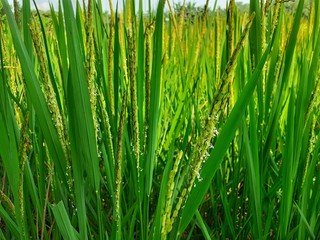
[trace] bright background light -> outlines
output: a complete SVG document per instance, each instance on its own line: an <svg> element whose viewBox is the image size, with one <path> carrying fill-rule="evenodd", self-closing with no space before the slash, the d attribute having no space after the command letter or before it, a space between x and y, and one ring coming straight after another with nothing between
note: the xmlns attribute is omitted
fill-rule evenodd
<svg viewBox="0 0 320 240"><path fill-rule="evenodd" d="M37 5L40 10L48 10L49 8L49 3L52 3L55 8L57 8L58 4L58 0L36 0ZM187 0L187 2L192 2L196 3L197 6L202 6L205 4L206 0ZM217 5L222 8L225 8L227 0L217 0ZM122 7L123 0L122 2L122 0L116 1L118 0L113 0L114 7L115 7L117 2L118 2L120 10ZM103 1L103 8L107 10L108 8L108 1L104 0ZM250 0L236 0L236 2L250 3L249 2ZM145 8L147 8L149 0L143 0L143 1ZM212 8L214 4L215 0L210 0L209 3L210 7ZM171 3L174 3L183 2L183 0L171 0ZM158 0L151 0L155 7L158 2ZM12 4L13 0L8 0L9 4ZM73 3L77 2L75 1L77 0L72 0ZM79 1L82 3L82 0ZM19 1L22 2L22 0Z"/></svg>

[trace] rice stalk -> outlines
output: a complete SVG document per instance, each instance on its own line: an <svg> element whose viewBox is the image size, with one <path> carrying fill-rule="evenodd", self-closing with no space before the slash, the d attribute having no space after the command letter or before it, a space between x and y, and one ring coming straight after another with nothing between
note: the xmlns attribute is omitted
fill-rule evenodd
<svg viewBox="0 0 320 240"><path fill-rule="evenodd" d="M114 57L113 48L114 36L115 20L115 16L113 7L112 0L109 0L110 16L109 30L108 47L108 79L109 93L109 97L110 105L112 116L115 116L114 96L113 77L112 79L113 67L113 55Z"/></svg>
<svg viewBox="0 0 320 240"><path fill-rule="evenodd" d="M93 11L92 0L89 0L88 3L87 13L86 26L86 72L88 83L89 93L90 97L91 109L92 112L95 131L96 137L97 139L98 131L98 123L96 111L97 100L97 92L95 84L95 74L96 76L95 61L94 43L93 34Z"/></svg>
<svg viewBox="0 0 320 240"><path fill-rule="evenodd" d="M261 0L260 3L261 14L260 12L261 20L261 47L262 52L265 51L267 45L266 42L266 24L265 5L265 0ZM266 84L267 66L267 64L266 64L263 69L261 78L262 86L262 91L265 92ZM265 111L261 105L262 110L261 108L260 111ZM264 121L260 123L264 125L265 124ZM262 117L262 114L261 115Z"/></svg>
<svg viewBox="0 0 320 240"><path fill-rule="evenodd" d="M215 41L215 79L216 89L221 83L220 81L221 77L221 67L220 69L221 63L221 45L220 41ZM219 13L217 13L217 15L215 17L215 39L221 39L221 23Z"/></svg>
<svg viewBox="0 0 320 240"><path fill-rule="evenodd" d="M197 77L195 76L199 73L194 69L198 66L199 57L200 53L200 49L204 41L202 40L205 38L206 30L206 17L208 9L208 5L209 1L207 0L205 5L204 8L203 12L201 16L201 26L199 36L197 39L195 50L195 53L193 59L193 65L194 66L190 67L189 71L193 71L191 75L193 79Z"/></svg>
<svg viewBox="0 0 320 240"><path fill-rule="evenodd" d="M63 152L67 160L67 166L66 170L69 177L68 180L69 191L72 192L73 184L70 162L71 161L70 150L69 138L66 126L66 120L62 116L57 100L49 75L48 69L46 64L48 61L44 48L44 45L42 41L42 36L36 21L34 18L30 23L30 29L33 42L39 62L40 70L40 74L42 78L44 88L45 98L49 107L50 112L58 134L59 139L62 144Z"/></svg>
<svg viewBox="0 0 320 240"><path fill-rule="evenodd" d="M3 204L7 205L8 208L10 213L15 217L15 207L14 205L8 196L1 190L0 191L0 203L2 204L3 201Z"/></svg>
<svg viewBox="0 0 320 240"><path fill-rule="evenodd" d="M124 123L126 115L126 92L124 92L122 99L122 103L118 133L118 145L117 149L116 170L116 178L115 199L115 215L117 230L117 236L120 236L121 232L121 201L120 196L121 198L122 177L122 161L123 163L122 156L123 135L124 127Z"/></svg>
<svg viewBox="0 0 320 240"><path fill-rule="evenodd" d="M20 5L18 0L14 0L14 14L17 25L19 29L21 28L21 24L20 11Z"/></svg>
<svg viewBox="0 0 320 240"><path fill-rule="evenodd" d="M144 143L143 152L146 153L147 140L148 138L150 111L150 87L151 75L150 71L151 65L151 37L153 30L153 23L150 23L150 24L146 26L145 33L145 111L144 132Z"/></svg>
<svg viewBox="0 0 320 240"><path fill-rule="evenodd" d="M275 30L278 25L279 17L280 12L281 0L276 0L274 5L272 19L272 36Z"/></svg>
<svg viewBox="0 0 320 240"><path fill-rule="evenodd" d="M126 85L129 85L129 81L128 70L127 64L126 51L125 53L126 47L124 37L124 31L123 26L124 24L123 17L124 16L120 15L119 26L119 40L121 52L122 65L123 73Z"/></svg>
<svg viewBox="0 0 320 240"><path fill-rule="evenodd" d="M40 72L42 79L44 87L45 95L53 120L59 136L60 141L63 143L64 149L64 153L67 157L67 148L66 150L67 141L64 135L64 127L62 118L58 104L56 99L56 95L54 91L50 80L48 71L46 63L48 62L45 51L43 47L42 38L41 32L40 32L35 19L30 22L30 27L31 35L33 39L34 47L36 51L39 60Z"/></svg>
<svg viewBox="0 0 320 240"><path fill-rule="evenodd" d="M234 14L235 2L234 0L230 0L227 11L227 24L228 42L228 46L227 51L228 49L228 58L231 58L231 56L233 52L234 44L233 45L234 37Z"/></svg>
<svg viewBox="0 0 320 240"><path fill-rule="evenodd" d="M270 10L270 6L272 5L273 0L266 0L264 7L264 13L266 16L269 10Z"/></svg>
<svg viewBox="0 0 320 240"><path fill-rule="evenodd" d="M206 2L204 6L202 16L201 15L202 22L204 22L207 16L209 7L209 0L206 0Z"/></svg>
<svg viewBox="0 0 320 240"><path fill-rule="evenodd" d="M161 219L162 226L161 235L161 239L165 240L167 238L167 234L172 230L172 225L176 217L175 215L171 217L172 213L172 205L173 199L172 199L176 183L175 179L178 169L180 163L183 155L183 153L181 150L178 154L174 163L173 169L170 171L167 189L167 193L165 207L161 216L162 220Z"/></svg>
<svg viewBox="0 0 320 240"><path fill-rule="evenodd" d="M260 2L261 14L261 27L262 31L261 32L262 36L261 34L262 44L262 51L264 51L266 47L266 22L265 9L266 5L265 0L261 0ZM265 75L265 74L266 73L262 74Z"/></svg>
<svg viewBox="0 0 320 240"><path fill-rule="evenodd" d="M225 100L226 98L229 94L227 90L228 87L231 80L232 73L233 73L236 66L236 61L239 54L244 44L246 37L247 36L254 18L255 18L255 13L253 13L249 18L241 36L231 56L221 77L220 84L213 98L213 101L211 105L210 116L210 118L215 115L211 115L215 112L220 112L221 109L224 109L223 105L224 106L226 102Z"/></svg>
<svg viewBox="0 0 320 240"><path fill-rule="evenodd" d="M234 50L234 16L235 2L234 0L230 0L227 11L227 26L228 42L228 46L227 50L228 52L228 59L230 59L232 54ZM234 104L234 95L233 82L234 76L232 73L230 76L230 98L231 106L235 105Z"/></svg>
<svg viewBox="0 0 320 240"><path fill-rule="evenodd" d="M102 109L102 120L106 126L107 141L107 145L110 151L111 156L111 160L113 164L114 167L115 165L115 158L113 144L112 138L113 140L111 129L110 120L108 112L107 113L105 103L104 97L102 93L100 93L98 94L99 98L99 103Z"/></svg>
<svg viewBox="0 0 320 240"><path fill-rule="evenodd" d="M183 32L185 20L185 6L186 0L184 0L182 6L182 8L180 14L178 25L178 34L177 32L178 39L177 43L181 43L182 42Z"/></svg>
<svg viewBox="0 0 320 240"><path fill-rule="evenodd" d="M137 172L138 186L140 188L140 152L139 126L138 117L138 110L137 95L136 72L136 55L135 32L135 26L132 19L132 21L130 25L129 23L128 36L128 40L129 62L129 70L130 86L131 108L131 118L133 129L133 153L135 157L136 163ZM138 191L140 192L139 188ZM129 21L131 21L130 18Z"/></svg>
<svg viewBox="0 0 320 240"><path fill-rule="evenodd" d="M40 239L43 240L44 238L44 231L46 226L45 225L46 216L47 210L47 204L49 200L49 193L51 185L51 183L53 175L53 171L54 167L52 166L53 167L49 167L49 174L47 186L45 198L44 205L42 220L41 229Z"/></svg>
<svg viewBox="0 0 320 240"><path fill-rule="evenodd" d="M82 11L83 9L83 14L85 17L85 22L87 22L87 14L86 5L86 1L84 0L82 0L82 7L83 5Z"/></svg>
<svg viewBox="0 0 320 240"><path fill-rule="evenodd" d="M12 67L9 68L10 76L10 82L9 86L12 93L16 98L18 95L18 88L19 82L18 84L18 79L22 79L20 78L21 74L21 69L20 64L17 58L13 56L12 61ZM18 126L21 128L23 123L22 122L23 117L21 111L21 110L17 104L15 102L14 107L14 111L16 118Z"/></svg>
<svg viewBox="0 0 320 240"><path fill-rule="evenodd" d="M178 33L178 28L176 19L175 14L173 10L172 6L170 2L170 0L167 0L167 2L169 9L173 24L174 28L176 33Z"/></svg>
<svg viewBox="0 0 320 240"><path fill-rule="evenodd" d="M27 159L27 153L29 150L31 146L30 142L28 138L28 133L27 135L28 130L29 112L28 112L25 117L23 125L21 130L21 134L19 144L19 160L20 164L19 191L20 214L22 219L25 218L24 191L24 178L25 166ZM25 229L26 228L22 227L22 232L21 234L24 239L26 236Z"/></svg>

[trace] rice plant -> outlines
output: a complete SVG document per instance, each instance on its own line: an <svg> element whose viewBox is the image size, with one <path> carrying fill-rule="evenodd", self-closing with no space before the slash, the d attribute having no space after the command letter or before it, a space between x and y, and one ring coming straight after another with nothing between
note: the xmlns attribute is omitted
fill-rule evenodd
<svg viewBox="0 0 320 240"><path fill-rule="evenodd" d="M246 9L232 0L226 1L226 9L217 8L217 0L210 9L209 0L199 9L186 2L175 6L171 0L159 1L156 10L142 1L126 0L120 10L109 1L109 11L104 12L101 0L78 1L74 7L71 0L60 1L57 10L52 6L47 13L31 8L31 1L14 2L14 6L10 6L7 0L1 0L0 9L0 239L303 239L320 239L320 141L319 137L320 105L320 1L297 1L291 4L281 0L252 0Z"/></svg>

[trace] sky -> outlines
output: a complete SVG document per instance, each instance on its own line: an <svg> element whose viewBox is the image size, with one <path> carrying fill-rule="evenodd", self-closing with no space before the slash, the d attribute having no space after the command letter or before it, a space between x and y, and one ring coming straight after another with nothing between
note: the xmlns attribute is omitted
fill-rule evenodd
<svg viewBox="0 0 320 240"><path fill-rule="evenodd" d="M58 3L58 0L36 0L37 5L39 9L44 10L48 10L49 8L49 3L50 1L53 5L53 6L57 7ZM198 3L196 4L202 6L205 4L206 0L190 0L188 1ZM226 1L228 0L218 0L217 5L223 8L226 6ZM108 0L102 0L103 5L104 9L108 10ZM183 0L171 0L171 3L174 3L183 2ZM208 4L212 7L215 1L216 0L210 0ZM236 0L236 2L240 2L247 3L250 1L248 0ZM144 3L147 8L148 5L148 0L143 0ZM151 0L155 5L157 4L158 0ZM121 9L122 1L122 0L119 0L119 6ZM117 0L113 0L114 7L116 4ZM13 0L8 0L9 4L12 4ZM76 2L76 0L71 0L74 2ZM22 0L19 1L22 2ZM79 1L82 2L82 0ZM31 1L33 0L29 0Z"/></svg>

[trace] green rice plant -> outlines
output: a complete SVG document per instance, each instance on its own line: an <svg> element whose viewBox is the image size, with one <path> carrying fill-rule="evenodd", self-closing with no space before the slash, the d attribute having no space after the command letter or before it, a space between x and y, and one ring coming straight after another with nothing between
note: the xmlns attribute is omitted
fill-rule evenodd
<svg viewBox="0 0 320 240"><path fill-rule="evenodd" d="M113 35L114 37L115 18L114 9L111 0L109 0L110 14L111 12L110 21L109 31L108 46L108 79L109 91L110 101L109 101L111 105L112 115L114 115L114 93L113 88L112 73L113 65L112 67L113 59L113 40L114 42Z"/></svg>
<svg viewBox="0 0 320 240"><path fill-rule="evenodd" d="M71 0L59 1L57 10L51 6L48 12L31 9L30 1L15 2L13 9L6 0L1 0L0 6L0 239L246 239L318 239L320 232L319 124L320 30L319 20L320 6L318 1L300 1L291 4L286 1L253 0L247 5L241 5L232 0L226 2L227 9L218 9L216 0L212 9L209 1L199 8L185 1L179 6L172 5L172 1L159 1L157 9L144 5L143 1L123 0L123 9L109 1L109 11L105 12L101 0L77 1L74 7Z"/></svg>

